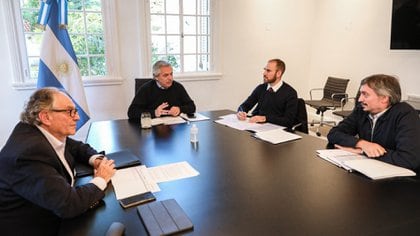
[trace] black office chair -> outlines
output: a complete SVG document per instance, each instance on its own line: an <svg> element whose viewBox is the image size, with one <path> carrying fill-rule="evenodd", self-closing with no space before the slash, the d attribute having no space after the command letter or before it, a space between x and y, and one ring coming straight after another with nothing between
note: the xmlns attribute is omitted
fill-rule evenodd
<svg viewBox="0 0 420 236"><path fill-rule="evenodd" d="M135 78L135 95L140 88L142 86L146 83L154 79L150 78Z"/></svg>
<svg viewBox="0 0 420 236"><path fill-rule="evenodd" d="M315 112L321 116L319 121L312 120L311 125L312 126L315 124L320 124L317 128L316 133L319 137L321 134L319 128L325 125L331 125L335 126L336 125L335 121L328 121L324 120L324 112L328 110L334 110L337 108L341 107L341 102L342 98L348 98L346 91L349 80L348 79L344 79L332 77L328 77L324 88L316 88L310 90L310 100L305 100L305 103L311 107L315 108L317 111ZM312 91L313 92L318 90L323 92L323 97L319 100L314 100L312 95Z"/></svg>
<svg viewBox="0 0 420 236"><path fill-rule="evenodd" d="M309 133L308 126L308 118L307 114L306 105L304 99L300 98L298 98L298 104L297 123L291 129L292 132L297 131L299 131L307 134Z"/></svg>

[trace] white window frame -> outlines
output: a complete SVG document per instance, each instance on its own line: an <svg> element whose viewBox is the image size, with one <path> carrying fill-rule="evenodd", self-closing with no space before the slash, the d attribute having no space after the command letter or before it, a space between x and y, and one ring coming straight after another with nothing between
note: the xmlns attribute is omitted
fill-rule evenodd
<svg viewBox="0 0 420 236"><path fill-rule="evenodd" d="M219 35L221 30L220 27L218 14L219 14L218 4L218 0L211 0L210 3L211 4L210 11L210 44L211 54L210 65L211 71L195 72L174 72L174 76L177 81L217 80L222 78L221 67L222 62L221 58L220 47L221 49L220 39ZM144 22L144 25L141 25L140 36L143 40L142 41L144 42L142 46L144 50L141 54L143 58L142 64L144 69L141 72L144 77L152 77L152 65L151 58L152 54L151 50L152 48L150 23L150 0L144 0L143 4L139 4L141 8L140 13L145 17L139 21Z"/></svg>
<svg viewBox="0 0 420 236"><path fill-rule="evenodd" d="M12 88L19 90L33 89L36 88L36 83L30 80L28 60L22 23L22 18L20 10L20 3L16 0L1 0L2 11L6 25L7 34L12 64L13 78ZM122 79L119 66L120 62L118 50L118 35L116 21L116 4L114 0L101 0L105 42L105 55L107 66L107 75L103 76L83 77L83 82L84 86L108 85L117 84L122 84Z"/></svg>

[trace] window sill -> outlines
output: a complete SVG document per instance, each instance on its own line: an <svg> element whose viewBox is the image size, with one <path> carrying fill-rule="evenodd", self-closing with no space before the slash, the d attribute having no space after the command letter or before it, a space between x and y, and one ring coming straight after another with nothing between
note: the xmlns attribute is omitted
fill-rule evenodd
<svg viewBox="0 0 420 236"><path fill-rule="evenodd" d="M83 86L85 87L102 86L115 85L119 85L123 83L123 79L120 77L111 77L107 76L109 77L96 77L83 79ZM35 81L33 82L13 83L12 85L13 89L18 90L31 90L36 89L37 84Z"/></svg>
<svg viewBox="0 0 420 236"><path fill-rule="evenodd" d="M214 80L218 80L222 79L222 74L220 73L209 73L205 72L207 73L190 73L174 74L174 79L178 81L186 82L191 81L201 81Z"/></svg>

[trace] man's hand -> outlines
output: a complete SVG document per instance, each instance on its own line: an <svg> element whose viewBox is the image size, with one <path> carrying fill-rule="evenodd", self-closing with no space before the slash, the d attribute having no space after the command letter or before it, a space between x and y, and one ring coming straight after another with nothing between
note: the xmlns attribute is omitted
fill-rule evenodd
<svg viewBox="0 0 420 236"><path fill-rule="evenodd" d="M176 106L172 106L168 112L167 114L168 114L175 117L176 115L177 117L180 113L180 108Z"/></svg>
<svg viewBox="0 0 420 236"><path fill-rule="evenodd" d="M247 113L242 111L240 111L236 114L238 119L241 120L245 120L247 117Z"/></svg>
<svg viewBox="0 0 420 236"><path fill-rule="evenodd" d="M249 121L249 122L254 123L262 123L266 122L266 116L261 116L257 115L252 117L251 117Z"/></svg>
<svg viewBox="0 0 420 236"><path fill-rule="evenodd" d="M111 179L111 177L115 174L116 170L115 167L114 160L108 160L105 156L102 160L101 159L97 168L95 168L94 175L94 177L99 177L103 178L106 182L107 184ZM97 158L95 161L95 166L96 164L96 160L98 160Z"/></svg>
<svg viewBox="0 0 420 236"><path fill-rule="evenodd" d="M382 156L387 152L385 148L380 145L376 143L371 142L364 140L359 140L356 145L356 148L360 148L364 153L366 155L369 157L376 158Z"/></svg>
<svg viewBox="0 0 420 236"><path fill-rule="evenodd" d="M168 114L168 110L165 110L165 108L166 108L170 105L166 102L163 103L156 108L155 113L155 117L160 117L162 115L166 115Z"/></svg>
<svg viewBox="0 0 420 236"><path fill-rule="evenodd" d="M363 154L363 151L359 148L347 147L336 144L333 146L338 149L346 151L357 154Z"/></svg>

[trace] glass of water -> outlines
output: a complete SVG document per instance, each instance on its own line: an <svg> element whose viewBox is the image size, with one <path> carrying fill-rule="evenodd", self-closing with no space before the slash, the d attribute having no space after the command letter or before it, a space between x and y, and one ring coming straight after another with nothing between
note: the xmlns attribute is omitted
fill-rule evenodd
<svg viewBox="0 0 420 236"><path fill-rule="evenodd" d="M145 129L153 127L152 126L151 114L148 112L144 112L142 113L141 114L141 128Z"/></svg>

